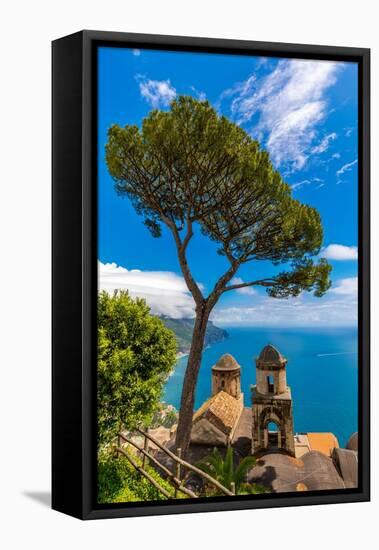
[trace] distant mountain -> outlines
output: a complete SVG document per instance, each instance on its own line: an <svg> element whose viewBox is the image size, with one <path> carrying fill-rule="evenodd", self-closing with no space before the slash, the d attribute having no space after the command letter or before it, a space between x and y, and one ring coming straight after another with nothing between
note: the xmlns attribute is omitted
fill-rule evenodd
<svg viewBox="0 0 379 550"><path fill-rule="evenodd" d="M189 352L191 343L194 324L194 319L184 318L186 319L175 319L162 316L161 319L163 321L167 328L171 329L175 334L177 340L178 350L181 353L185 354ZM208 321L208 324L205 339L205 346L211 345L218 342L225 340L229 335L227 331L214 325L212 321Z"/></svg>

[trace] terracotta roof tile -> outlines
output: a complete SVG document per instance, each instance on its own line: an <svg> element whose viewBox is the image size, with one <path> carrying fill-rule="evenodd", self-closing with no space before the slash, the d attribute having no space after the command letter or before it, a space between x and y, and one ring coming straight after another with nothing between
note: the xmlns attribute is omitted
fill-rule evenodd
<svg viewBox="0 0 379 550"><path fill-rule="evenodd" d="M239 417L241 412L242 407L241 402L223 391L222 391L208 399L198 410L193 417L194 423L201 418L207 418L207 420L214 424L225 433L230 433Z"/></svg>
<svg viewBox="0 0 379 550"><path fill-rule="evenodd" d="M333 449L339 447L338 441L336 437L333 433L328 432L322 433L316 433L308 432L307 435L311 451L318 451L322 453L327 456L331 456Z"/></svg>

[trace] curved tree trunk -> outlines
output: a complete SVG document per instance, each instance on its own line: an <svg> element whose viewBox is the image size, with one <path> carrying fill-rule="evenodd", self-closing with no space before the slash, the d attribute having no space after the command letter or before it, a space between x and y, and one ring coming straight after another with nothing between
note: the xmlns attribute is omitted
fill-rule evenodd
<svg viewBox="0 0 379 550"><path fill-rule="evenodd" d="M201 362L205 336L209 315L208 311L201 310L196 316L193 333L190 351L182 389L181 400L178 425L176 435L176 448L182 448L182 454L187 455L190 439L194 407L195 392L197 380Z"/></svg>

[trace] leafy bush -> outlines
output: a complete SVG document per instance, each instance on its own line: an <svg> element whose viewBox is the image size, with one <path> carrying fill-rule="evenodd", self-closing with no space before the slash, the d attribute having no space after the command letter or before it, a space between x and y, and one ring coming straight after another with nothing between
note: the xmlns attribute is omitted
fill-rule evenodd
<svg viewBox="0 0 379 550"><path fill-rule="evenodd" d="M144 300L140 299L133 300L126 292L120 291L111 296L104 291L98 295L98 348L97 381L98 441L100 446L105 443L109 443L116 434L122 422L128 429L132 429L139 423L148 423L158 407L164 384L176 361L176 346L175 337L159 318L152 316L149 308Z"/></svg>
<svg viewBox="0 0 379 550"><path fill-rule="evenodd" d="M152 421L150 425L151 428L156 428L162 426L166 428L172 428L172 426L178 423L179 414L177 410L171 405L165 403L161 403L159 409L155 413L153 417Z"/></svg>
<svg viewBox="0 0 379 550"><path fill-rule="evenodd" d="M167 500L165 496L161 493L141 474L135 470L126 457L122 456L117 458L112 454L108 452L100 452L98 459L98 503L112 503ZM150 466L146 466L145 469L160 485L170 493L171 498L174 498L174 488L164 479ZM133 458L139 465L141 462L139 458L133 455ZM178 493L177 498L184 498L184 494Z"/></svg>

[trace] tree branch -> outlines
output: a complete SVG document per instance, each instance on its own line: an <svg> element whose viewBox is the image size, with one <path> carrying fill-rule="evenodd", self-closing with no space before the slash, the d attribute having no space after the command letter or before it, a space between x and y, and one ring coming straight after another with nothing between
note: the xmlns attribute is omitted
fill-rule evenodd
<svg viewBox="0 0 379 550"><path fill-rule="evenodd" d="M188 211L187 218L187 232L182 244L183 250L185 251L193 235L193 227L192 222L190 218L190 214Z"/></svg>
<svg viewBox="0 0 379 550"><path fill-rule="evenodd" d="M207 307L211 310L217 302L219 297L224 291L225 286L233 277L237 271L239 267L240 263L236 260L232 259L230 268L219 278L214 287L212 291L209 295L207 299Z"/></svg>
<svg viewBox="0 0 379 550"><path fill-rule="evenodd" d="M173 234L178 254L179 264L181 268L186 284L194 299L197 307L203 307L205 301L202 293L199 287L194 279L190 270L188 264L186 256L186 249L191 238L193 234L192 223L189 223L189 226L187 228L187 233L183 241L181 240L179 232L176 226L174 225L169 226Z"/></svg>
<svg viewBox="0 0 379 550"><path fill-rule="evenodd" d="M226 286L222 289L222 292L224 292L232 290L236 290L242 288L254 286L262 286L267 287L275 285L276 281L275 279L269 278L265 278L267 279L262 279L254 281L237 284Z"/></svg>

